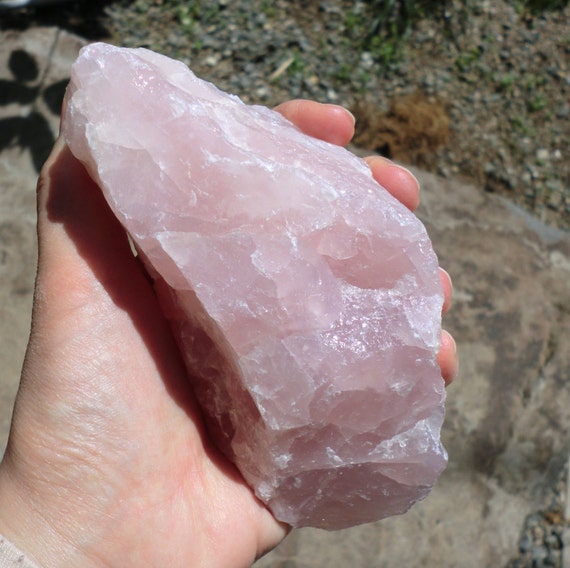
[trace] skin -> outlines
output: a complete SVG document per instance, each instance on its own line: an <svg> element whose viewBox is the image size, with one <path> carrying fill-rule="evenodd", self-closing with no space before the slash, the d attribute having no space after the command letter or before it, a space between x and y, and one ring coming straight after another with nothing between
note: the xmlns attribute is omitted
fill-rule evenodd
<svg viewBox="0 0 570 568"><path fill-rule="evenodd" d="M60 139L41 173L38 188L38 228L39 256L31 332L16 403L8 448L0 467L0 532L44 567L168 566L221 568L250 566L256 558L277 545L288 532L254 496L234 467L214 449L208 440L180 358L145 271L131 253L125 233L107 207L100 192ZM342 108L308 101L290 101L277 109L310 135L343 145L354 135L354 118ZM367 160L377 181L413 210L419 201L419 184L408 171L381 157ZM449 335L444 333L439 361L447 384L458 369L454 342ZM450 277L442 271L447 310L451 293Z"/></svg>

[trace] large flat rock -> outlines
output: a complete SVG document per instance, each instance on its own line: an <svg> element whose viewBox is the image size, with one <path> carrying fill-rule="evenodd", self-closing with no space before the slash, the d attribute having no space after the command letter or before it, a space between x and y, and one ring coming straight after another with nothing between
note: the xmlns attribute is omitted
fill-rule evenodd
<svg viewBox="0 0 570 568"><path fill-rule="evenodd" d="M567 388L570 358L570 235L545 227L501 199L457 180L443 180L425 172L415 171L423 187L423 203L420 215L427 225L443 265L451 273L455 286L454 306L445 323L455 335L461 357L460 378L449 388L447 418L443 433L451 462L430 496L404 516L336 533L305 529L295 532L275 551L255 565L260 568L413 567L460 567L503 566L515 555L525 517L538 507L565 466L570 447L570 393ZM54 28L0 32L0 363L0 450L4 447L28 333L35 266L35 182L37 170L57 132L57 102L82 40Z"/></svg>

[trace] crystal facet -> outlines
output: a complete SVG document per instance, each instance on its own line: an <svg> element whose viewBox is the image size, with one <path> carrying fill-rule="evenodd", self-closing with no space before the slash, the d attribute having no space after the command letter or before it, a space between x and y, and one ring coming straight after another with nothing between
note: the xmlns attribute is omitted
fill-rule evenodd
<svg viewBox="0 0 570 568"><path fill-rule="evenodd" d="M133 239L154 279L160 303L176 334L211 435L276 518L292 525L338 529L401 513L428 493L447 462L440 439L445 393L436 357L440 345L442 294L437 259L422 223L374 181L366 164L346 150L306 136L277 113L263 107L247 105L194 76L185 65L147 50L93 44L84 49L74 66L65 104L63 132L70 149L100 186L113 211Z"/></svg>

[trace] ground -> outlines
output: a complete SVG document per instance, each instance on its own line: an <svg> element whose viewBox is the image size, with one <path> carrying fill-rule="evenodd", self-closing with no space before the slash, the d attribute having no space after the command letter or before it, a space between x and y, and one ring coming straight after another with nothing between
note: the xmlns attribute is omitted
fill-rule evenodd
<svg viewBox="0 0 570 568"><path fill-rule="evenodd" d="M44 25L66 28L82 36L131 46L144 45L187 61L198 74L251 101L271 105L296 95L348 105L358 117L358 143L450 178L443 180L414 169L425 189L422 214L442 262L455 278L455 302L445 324L456 336L462 360L461 376L450 390L445 441L450 451L450 468L432 496L406 516L344 535L324 535L298 531L264 564L276 568L293 566L291 556L313 559L315 566L385 566L378 558L391 558L390 566L559 566L570 557L566 473L570 401L567 392L570 327L568 277L570 273L568 160L569 10L531 15L506 2L447 3L447 8L416 22L399 55L363 39L369 2L309 2L140 0L93 3L86 0L15 13L0 12L0 29L55 34L63 52L67 38ZM0 42L10 59L0 83L0 105L11 121L0 133L0 214L0 289L7 292L0 300L0 323L7 330L0 344L4 374L16 377L29 322L35 251L33 244L34 174L24 190L11 185L31 149L30 170L38 169L53 140L53 132L41 133L41 115L54 119L67 77L68 65L55 76L53 66L33 63L52 56L48 49L11 48ZM507 196L552 226L546 228L508 206L495 195L483 195L477 186ZM11 352L16 350L14 337L18 337L18 357L6 368ZM25 115L27 100L35 97L34 112ZM0 413L4 432L9 416ZM476 181L475 185L464 184L461 177ZM1 206L11 194L13 204Z"/></svg>
<svg viewBox="0 0 570 568"><path fill-rule="evenodd" d="M431 14L415 20L400 45L389 38L379 41L369 34L374 20L373 2L256 0L240 1L108 0L98 3L76 2L23 11L11 16L10 25L28 26L38 22L58 24L92 39L102 39L130 47L144 46L184 60L197 74L253 103L272 105L294 96L344 104L358 117L356 143L407 163L415 164L446 177L462 176L491 192L500 193L529 210L545 223L570 230L570 7L536 13L521 8L521 1L434 1Z"/></svg>

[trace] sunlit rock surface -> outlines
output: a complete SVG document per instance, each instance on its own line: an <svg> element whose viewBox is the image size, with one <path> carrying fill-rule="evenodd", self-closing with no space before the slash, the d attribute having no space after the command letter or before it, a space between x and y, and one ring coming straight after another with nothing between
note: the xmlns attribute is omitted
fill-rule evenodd
<svg viewBox="0 0 570 568"><path fill-rule="evenodd" d="M181 347L212 436L277 518L293 525L338 529L403 512L429 492L447 461L439 436L444 412L444 386L436 360L440 340L442 295L435 254L421 222L373 181L366 164L345 150L305 136L273 110L249 106L195 77L183 64L146 50L129 50L95 43L84 49L73 67L62 130L71 149L101 187L113 211L135 241L155 282L157 293Z"/></svg>

